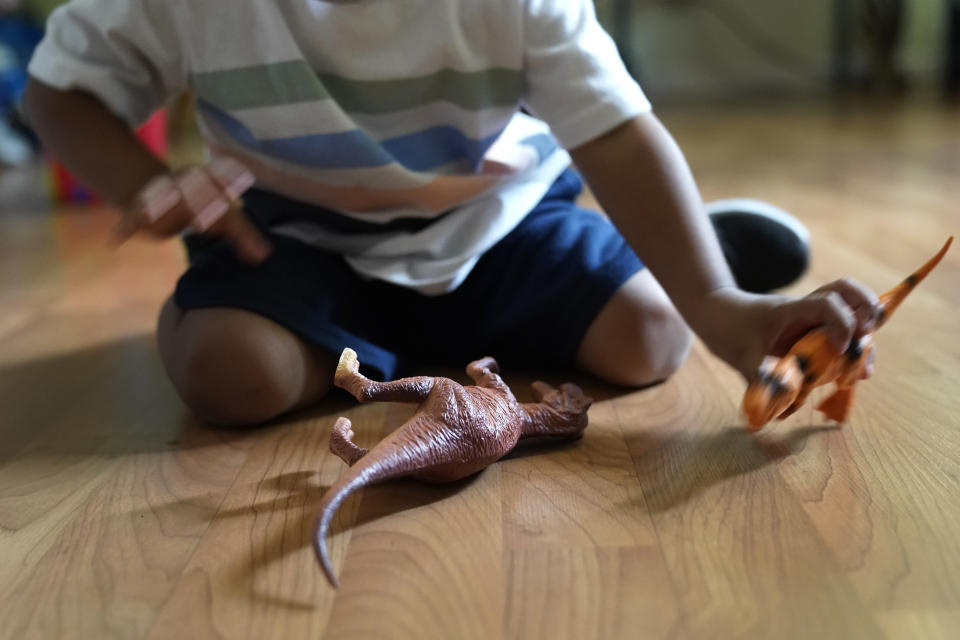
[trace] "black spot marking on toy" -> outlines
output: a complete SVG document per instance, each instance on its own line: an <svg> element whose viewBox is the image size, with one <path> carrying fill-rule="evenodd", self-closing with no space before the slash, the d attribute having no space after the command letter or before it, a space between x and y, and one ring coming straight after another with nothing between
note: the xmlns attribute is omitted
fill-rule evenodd
<svg viewBox="0 0 960 640"><path fill-rule="evenodd" d="M863 355L863 347L860 340L852 340L845 353L845 355L849 361L856 362Z"/></svg>
<svg viewBox="0 0 960 640"><path fill-rule="evenodd" d="M775 396L780 395L787 391L787 387L780 378L773 378L770 384L771 388L771 393Z"/></svg>

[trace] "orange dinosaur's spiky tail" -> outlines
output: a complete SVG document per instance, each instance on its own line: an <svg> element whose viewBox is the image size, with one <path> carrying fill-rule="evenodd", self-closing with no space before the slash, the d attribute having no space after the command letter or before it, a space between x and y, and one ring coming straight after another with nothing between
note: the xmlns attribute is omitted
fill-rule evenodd
<svg viewBox="0 0 960 640"><path fill-rule="evenodd" d="M906 297L939 263L949 248L953 240L953 236L950 236L940 251L916 271L886 293L882 294L879 299L880 313L876 324L877 328L883 325Z"/></svg>

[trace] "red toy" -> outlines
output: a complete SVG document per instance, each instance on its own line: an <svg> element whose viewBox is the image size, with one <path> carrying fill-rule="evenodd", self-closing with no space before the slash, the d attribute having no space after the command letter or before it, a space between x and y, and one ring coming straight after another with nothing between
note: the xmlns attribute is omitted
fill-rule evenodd
<svg viewBox="0 0 960 640"><path fill-rule="evenodd" d="M565 384L558 390L542 382L532 383L536 403L519 403L499 375L496 361L489 357L470 363L465 370L476 385L465 386L444 377L416 377L387 382L375 382L360 374L356 352L348 348L343 351L335 373L335 385L348 391L362 402L372 401L417 402L420 406L411 418L369 451L354 444L350 420L341 416L334 425L330 441L331 450L351 467L326 493L316 519L314 541L317 556L330 583L339 586L327 553L325 539L333 514L347 496L363 486L388 479L409 475L430 482L451 482L476 473L511 451L519 439L537 436L555 436L572 439L580 438L587 425L587 410L592 402L575 384Z"/></svg>
<svg viewBox="0 0 960 640"><path fill-rule="evenodd" d="M940 251L918 270L892 289L880 297L880 314L871 332L853 341L844 352L836 350L823 329L814 329L801 338L782 359L771 356L765 358L744 396L742 407L748 421L748 430L757 431L772 419L784 419L802 406L813 388L833 382L837 383L835 392L819 405L817 409L831 419L841 423L846 420L854 400L854 387L865 375L865 371L873 356L873 333L883 325L908 294L938 265L953 241L952 235Z"/></svg>

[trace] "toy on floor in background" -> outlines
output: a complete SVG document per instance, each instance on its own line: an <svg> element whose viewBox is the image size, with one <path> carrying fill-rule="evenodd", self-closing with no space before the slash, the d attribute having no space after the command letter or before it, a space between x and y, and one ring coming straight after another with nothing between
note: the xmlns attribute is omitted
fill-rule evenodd
<svg viewBox="0 0 960 640"><path fill-rule="evenodd" d="M27 67L32 54L43 35L40 22L31 19L21 11L17 11L20 4L19 0L0 0L0 170L5 166L27 166L35 157L35 139L26 125L21 109L22 96L28 79Z"/></svg>
<svg viewBox="0 0 960 640"><path fill-rule="evenodd" d="M908 294L938 265L953 241L952 235L939 252L919 269L879 298L879 315L871 331L858 339L854 339L844 353L834 347L823 329L814 329L801 338L783 358L768 356L760 366L755 378L749 385L744 396L742 406L748 421L748 430L757 431L772 419L784 419L802 406L813 389L832 382L836 382L836 390L816 408L828 418L842 423L846 420L854 399L854 387L864 376L873 356L873 335L888 319Z"/></svg>
<svg viewBox="0 0 960 640"><path fill-rule="evenodd" d="M465 386L444 377L412 377L389 382L374 382L360 374L356 352L345 348L336 369L334 384L348 391L361 402L373 401L418 402L419 407L413 416L369 451L354 444L350 420L341 416L334 425L330 441L330 450L350 465L350 469L328 490L319 509L314 532L314 545L317 556L330 583L336 587L338 583L328 556L325 540L330 522L336 510L348 495L364 486L387 479L410 475L426 481L439 483L456 481L478 472L512 450L520 438L553 436L575 439L580 437L587 425L587 411L592 402L575 384L563 384L559 390L539 381L532 384L535 403L519 403L499 375L496 361L489 357L470 363L465 370L476 385Z"/></svg>

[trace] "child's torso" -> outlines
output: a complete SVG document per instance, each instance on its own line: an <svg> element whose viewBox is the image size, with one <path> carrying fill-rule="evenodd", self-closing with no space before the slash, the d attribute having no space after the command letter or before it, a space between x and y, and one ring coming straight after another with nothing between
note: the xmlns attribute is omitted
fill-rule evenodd
<svg viewBox="0 0 960 640"><path fill-rule="evenodd" d="M315 0L242 1L208 0L195 2L187 40L188 80L197 97L204 131L214 152L231 154L254 169L260 185L296 199L367 218L430 217L469 201L510 177L535 167L551 149L538 122L515 117L523 88L522 3L508 1L366 0L338 3Z"/></svg>

